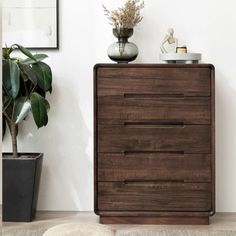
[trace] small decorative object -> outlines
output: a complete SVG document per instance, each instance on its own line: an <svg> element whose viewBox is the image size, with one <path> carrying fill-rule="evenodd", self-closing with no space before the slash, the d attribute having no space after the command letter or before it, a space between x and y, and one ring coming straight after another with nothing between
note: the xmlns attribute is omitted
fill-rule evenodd
<svg viewBox="0 0 236 236"><path fill-rule="evenodd" d="M133 29L140 21L141 23L142 18L140 14L141 9L144 7L144 2L139 0L127 0L123 7L113 11L109 11L105 6L103 6L106 17L107 16L110 23L113 27L113 34L118 40L118 42L111 44L108 50L108 55L110 59L119 63L127 63L136 59L138 55L138 47L134 43L128 42L128 38L133 35Z"/></svg>
<svg viewBox="0 0 236 236"><path fill-rule="evenodd" d="M183 47L176 47L176 53L187 53L187 47L185 46L181 46Z"/></svg>
<svg viewBox="0 0 236 236"><path fill-rule="evenodd" d="M18 125L26 120L30 113L32 113L34 121L39 129L40 128L47 125L48 121L48 111L50 107L45 94L52 91L52 73L50 67L42 61L48 56L44 54L37 54L33 55L30 51L18 44L14 44L9 48L3 48L2 71L3 71L2 80L2 116L3 138L7 128L10 132L12 143L12 153L3 153L3 221L31 221L35 214L37 202L37 197L39 186L43 155L42 153L19 153L17 146L17 134L22 126ZM14 57L14 50L17 50L26 56L27 58L22 59L18 57Z"/></svg>
<svg viewBox="0 0 236 236"><path fill-rule="evenodd" d="M5 45L12 45L16 41L27 48L44 49L56 49L59 47L58 42L58 10L58 0L46 0L42 1L30 0L3 0L2 3L2 47L5 47Z"/></svg>
<svg viewBox="0 0 236 236"><path fill-rule="evenodd" d="M161 52L164 53L168 53L164 46L167 42L170 44L174 44L175 42L175 47L178 47L178 39L174 37L174 30L173 28L169 28L167 32L166 36L165 36L160 48L161 48Z"/></svg>
<svg viewBox="0 0 236 236"><path fill-rule="evenodd" d="M160 55L160 59L165 62L168 63L182 63L187 64L198 63L201 59L201 54L199 53L189 53L186 46L178 46L178 39L174 37L174 30L173 28L169 28L167 33L162 42L160 48L162 53ZM169 45L174 44L175 44L175 46L174 50L168 51L164 46L167 42Z"/></svg>

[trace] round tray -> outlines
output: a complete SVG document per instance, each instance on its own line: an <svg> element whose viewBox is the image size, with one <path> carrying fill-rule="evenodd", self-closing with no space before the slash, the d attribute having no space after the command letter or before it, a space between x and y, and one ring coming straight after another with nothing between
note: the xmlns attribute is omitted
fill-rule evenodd
<svg viewBox="0 0 236 236"><path fill-rule="evenodd" d="M199 53L162 53L164 54L160 54L160 58L162 61L166 61L168 63L180 63L178 62L187 63L198 63L199 60L200 62L202 55Z"/></svg>

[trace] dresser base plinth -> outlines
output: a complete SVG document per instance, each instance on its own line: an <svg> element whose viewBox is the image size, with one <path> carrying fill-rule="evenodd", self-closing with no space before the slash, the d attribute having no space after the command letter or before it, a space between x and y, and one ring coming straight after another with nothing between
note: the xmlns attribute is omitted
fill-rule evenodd
<svg viewBox="0 0 236 236"><path fill-rule="evenodd" d="M182 216L174 217L128 217L126 216L122 217L118 217L110 216L112 217L106 216L100 216L100 223L103 224L147 224L166 225L209 225L209 217L204 216L204 217L195 216L193 217L180 217Z"/></svg>

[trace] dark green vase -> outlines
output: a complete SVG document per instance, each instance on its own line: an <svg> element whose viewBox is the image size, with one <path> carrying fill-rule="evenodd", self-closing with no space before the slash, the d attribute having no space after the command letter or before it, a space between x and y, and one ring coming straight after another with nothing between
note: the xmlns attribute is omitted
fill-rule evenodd
<svg viewBox="0 0 236 236"><path fill-rule="evenodd" d="M128 38L132 36L133 34L133 30L131 27L130 29L126 28L122 28L118 29L114 28L113 30L113 34L118 40L118 42L111 44L108 49L108 55L110 59L116 62L121 63L127 63L132 61L136 59L138 55L138 48L134 43L128 42Z"/></svg>

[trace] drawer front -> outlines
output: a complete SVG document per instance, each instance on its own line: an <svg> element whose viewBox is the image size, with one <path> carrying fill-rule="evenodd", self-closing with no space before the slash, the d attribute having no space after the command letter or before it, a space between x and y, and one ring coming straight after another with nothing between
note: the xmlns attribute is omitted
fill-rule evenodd
<svg viewBox="0 0 236 236"><path fill-rule="evenodd" d="M109 211L113 210L116 211L177 211L186 211L184 212L193 211L211 211L211 185L207 183L152 183L132 182L128 183L114 182L98 182L98 210Z"/></svg>
<svg viewBox="0 0 236 236"><path fill-rule="evenodd" d="M186 181L211 182L211 156L207 154L189 154L167 153L161 153L129 152L127 153L104 153L98 154L98 181L109 181L150 180L173 181Z"/></svg>
<svg viewBox="0 0 236 236"><path fill-rule="evenodd" d="M167 94L174 95L197 96L210 96L210 86L211 68L144 68L140 67L136 68L128 67L130 68L98 68L97 73L98 78L97 83L97 90L98 96L115 95L121 95L130 96L138 94L146 94L144 95L153 94Z"/></svg>
<svg viewBox="0 0 236 236"><path fill-rule="evenodd" d="M140 122L140 121L144 122L161 121L165 122L172 121L172 122L177 121L183 122L185 124L210 124L211 115L210 112L211 102L210 97L190 97L178 98L164 97L148 99L142 98L127 98L120 96L106 96L102 97L98 97L98 104L97 115L98 123L103 124L121 124L127 121Z"/></svg>
<svg viewBox="0 0 236 236"><path fill-rule="evenodd" d="M211 127L207 125L202 125L174 126L166 126L144 125L129 124L124 126L122 125L98 125L98 152L102 153L107 152L115 152L138 151L163 151L167 152L172 151L179 151L187 153L211 153Z"/></svg>

